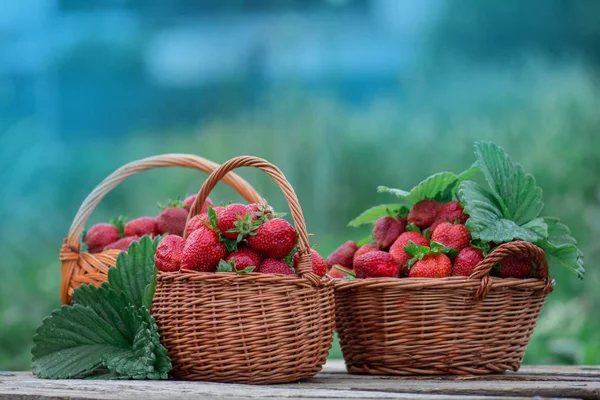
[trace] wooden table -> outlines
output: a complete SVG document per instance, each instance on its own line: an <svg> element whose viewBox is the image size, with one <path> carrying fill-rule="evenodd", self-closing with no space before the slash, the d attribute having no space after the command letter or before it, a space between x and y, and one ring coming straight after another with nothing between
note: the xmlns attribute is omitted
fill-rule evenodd
<svg viewBox="0 0 600 400"><path fill-rule="evenodd" d="M261 386L181 381L101 381L79 380L41 380L34 377L28 372L0 372L0 399L10 398L29 399L134 399L138 400L166 398L180 399L213 398L231 398L236 399L269 398L301 399L324 398L399 399L448 400L552 398L587 399L600 399L600 366L579 367L524 367L518 372L499 375L478 376L406 377L354 375L347 374L342 361L329 361L320 374L310 380L300 383Z"/></svg>

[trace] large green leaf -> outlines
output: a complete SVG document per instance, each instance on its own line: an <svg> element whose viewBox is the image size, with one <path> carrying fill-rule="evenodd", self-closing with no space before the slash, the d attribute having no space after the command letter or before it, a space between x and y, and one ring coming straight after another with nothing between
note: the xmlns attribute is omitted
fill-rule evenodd
<svg viewBox="0 0 600 400"><path fill-rule="evenodd" d="M389 215L396 216L401 216L406 217L409 211L409 206L402 204L384 204L377 206L373 207L365 211L348 223L349 226L356 227L366 224L373 223L377 221L378 219Z"/></svg>
<svg viewBox="0 0 600 400"><path fill-rule="evenodd" d="M155 286L156 270L154 263L154 257L160 238L153 240L148 236L144 236L137 242L132 243L127 252L121 252L117 258L116 267L111 268L108 273L108 280L112 288L117 291L122 291L127 296L129 303L137 307L144 307L150 308Z"/></svg>
<svg viewBox="0 0 600 400"><path fill-rule="evenodd" d="M525 174L521 165L515 164L502 148L491 142L477 142L475 146L475 153L482 172L488 183L501 208L504 218L514 221L518 225L522 225L536 218L543 208L541 188L537 187L535 179L531 174Z"/></svg>
<svg viewBox="0 0 600 400"><path fill-rule="evenodd" d="M547 223L548 238L535 243L544 250L547 256L550 266L558 265L562 266L577 274L579 278L583 278L585 271L583 263L583 257L582 252L578 249L576 240L570 234L568 227L560 223L559 219L547 217L543 219Z"/></svg>

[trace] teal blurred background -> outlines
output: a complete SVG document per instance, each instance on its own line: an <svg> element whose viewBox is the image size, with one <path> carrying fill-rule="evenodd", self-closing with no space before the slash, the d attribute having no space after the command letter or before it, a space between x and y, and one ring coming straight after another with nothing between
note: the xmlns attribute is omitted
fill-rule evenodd
<svg viewBox="0 0 600 400"><path fill-rule="evenodd" d="M145 156L170 152L194 153L219 162L244 153L264 157L281 167L298 193L313 240L325 256L344 240L362 238L369 232L345 227L347 222L367 207L393 199L376 193L377 184L408 189L435 171L461 171L473 162L472 143L482 139L497 141L536 178L544 191L545 215L559 216L570 227L584 252L588 274L583 282L565 270L550 271L558 284L548 300L526 354L526 363L600 364L600 291L600 88L600 1L512 0L306 0L145 0L22 0L0 4L0 370L29 369L31 336L43 317L59 305L59 248L79 205L96 184L122 164ZM158 214L157 203L198 191L206 175L192 170L164 169L136 175L108 195L94 213L88 225L122 214L132 217ZM276 185L254 170L240 171L278 210L286 208ZM237 199L227 187L218 187L213 197L217 202ZM340 357L339 347L334 347L331 357Z"/></svg>

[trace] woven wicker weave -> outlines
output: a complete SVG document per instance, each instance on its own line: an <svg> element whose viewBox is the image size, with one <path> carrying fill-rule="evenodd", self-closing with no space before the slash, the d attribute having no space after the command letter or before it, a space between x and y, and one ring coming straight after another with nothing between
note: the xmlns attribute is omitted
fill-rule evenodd
<svg viewBox="0 0 600 400"><path fill-rule="evenodd" d="M102 181L86 198L77 213L71 226L67 237L64 241L60 253L62 275L61 288L61 300L62 304L68 304L74 289L83 283L98 285L107 280L108 269L115 264L119 250L109 250L99 253L91 254L84 252L80 252L80 238L87 219L106 194L127 178L142 171L163 167L179 167L195 169L208 173L213 172L219 165L196 155L180 154L166 154L139 160L125 165L118 169ZM235 174L231 174L222 179L249 202L260 202L261 198L255 190L244 180Z"/></svg>
<svg viewBox="0 0 600 400"><path fill-rule="evenodd" d="M541 249L527 242L517 241L499 246L478 265L469 278L453 277L439 279L387 278L338 281L335 286L336 326L348 371L352 373L409 375L418 374L487 374L519 369L527 345L546 297L553 288L553 283L549 278L545 255ZM537 277L528 279L496 278L488 276L491 268L506 256L517 253L528 254L537 266Z"/></svg>
<svg viewBox="0 0 600 400"><path fill-rule="evenodd" d="M332 282L327 278L322 279L313 273L308 237L301 208L293 189L279 169L266 161L255 157L239 157L226 162L206 180L189 214L194 215L209 193L223 176L235 168L246 166L258 168L270 175L281 188L289 205L298 236L298 245L301 255L297 267L299 275L215 273L184 271L167 273L159 272L152 310L160 330L162 340L169 353L173 365L172 376L181 379L260 384L292 382L311 377L320 371L330 348L333 331L333 309L334 299Z"/></svg>

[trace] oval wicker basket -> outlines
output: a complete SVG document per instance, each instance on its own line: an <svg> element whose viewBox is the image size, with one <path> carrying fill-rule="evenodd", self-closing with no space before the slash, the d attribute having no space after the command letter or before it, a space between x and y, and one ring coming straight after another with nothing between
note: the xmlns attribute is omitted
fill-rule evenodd
<svg viewBox="0 0 600 400"><path fill-rule="evenodd" d="M500 245L477 266L470 277L452 277L440 279L386 278L337 281L335 285L336 327L347 368L350 373L410 375L425 374L487 374L519 369L527 344L547 295L553 289L544 252L539 247L526 242L516 241ZM536 277L527 279L497 278L489 276L491 267L510 254L528 254L537 266Z"/></svg>
<svg viewBox="0 0 600 400"><path fill-rule="evenodd" d="M213 172L204 184L190 210L190 216L195 215L209 193L228 172L239 167L255 167L267 173L277 182L287 200L298 236L298 247L301 254L297 267L298 275L260 274L212 273L183 270L169 273L159 272L152 311L158 325L162 342L167 349L173 365L172 375L179 379L261 384L292 382L312 377L321 370L331 345L334 323L333 318L334 298L332 281L328 278L321 279L313 273L308 236L301 208L293 189L279 169L266 161L258 158L246 156L232 159Z"/></svg>
<svg viewBox="0 0 600 400"><path fill-rule="evenodd" d="M97 286L107 280L108 269L115 265L119 250L108 250L98 253L92 254L80 251L80 240L86 221L96 207L106 194L127 178L140 172L156 168L167 167L179 167L195 169L208 173L213 172L220 165L198 156L186 154L165 154L142 159L125 165L115 171L101 182L87 197L80 207L69 230L68 236L64 241L60 253L62 275L61 286L61 301L64 305L69 303L74 289L82 284L92 284ZM240 194L247 202L259 202L263 199L246 181L237 175L232 173L222 179Z"/></svg>

